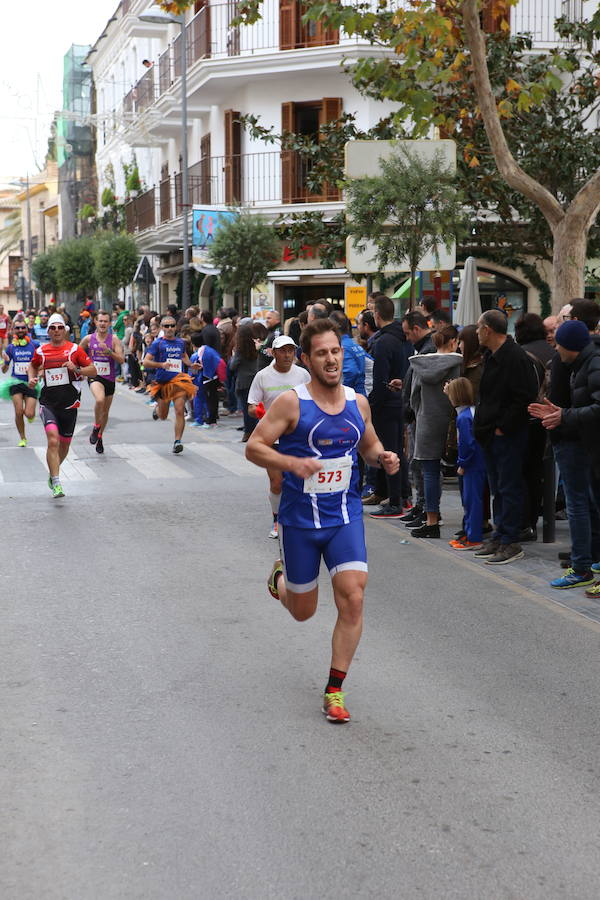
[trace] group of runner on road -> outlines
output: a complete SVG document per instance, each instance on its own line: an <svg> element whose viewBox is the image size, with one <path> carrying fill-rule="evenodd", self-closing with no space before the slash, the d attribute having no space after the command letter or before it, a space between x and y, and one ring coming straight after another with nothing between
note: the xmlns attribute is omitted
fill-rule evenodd
<svg viewBox="0 0 600 900"><path fill-rule="evenodd" d="M272 344L272 362L255 376L248 395L249 413L261 420L247 442L246 458L267 470L273 522L271 537L279 538L280 552L268 580L269 592L300 622L312 617L317 609L319 566L323 557L331 577L338 618L333 631L331 661L322 707L329 721L345 724L350 718L341 689L361 636L364 592L367 581L367 558L362 514L358 453L368 465L383 468L389 476L398 472L398 455L385 449L374 431L367 399L342 383L343 351L340 334L331 319L321 319L307 326L301 334L301 365L296 365L298 348L292 338L280 334ZM11 366L14 382L10 388L21 446L26 446L24 419L33 420L39 386L40 415L47 437L48 484L54 498L65 496L60 480L60 466L67 457L75 429L82 382L86 377L95 400L94 423L89 439L99 454L104 452L103 439L115 390L117 367L125 361L122 343L111 331L111 316L102 310L96 315L96 330L78 344L71 341L65 321L58 312L50 316L47 325L48 343L32 340L25 323L14 323L12 340L3 352L4 372ZM152 416L166 420L171 402L175 410L174 454L182 451L186 400L194 397L197 388L186 370L196 373L203 365L189 359L184 341L175 335L176 319L168 314L161 321L161 333L151 344L143 364L156 373L150 390L157 404Z"/></svg>
<svg viewBox="0 0 600 900"><path fill-rule="evenodd" d="M118 366L124 364L125 356L122 342L111 330L111 315L101 309L96 315L96 330L84 337L79 344L69 340L69 332L62 314L54 313L43 323L47 341L41 342L33 338L26 322L20 319L12 323L12 339L2 351L4 373L11 369L9 392L15 411L15 422L19 436L19 447L26 447L25 419L33 423L39 391L40 414L47 440L48 485L54 498L64 498L64 491L60 481L60 466L67 457L75 429L80 400L81 385L86 377L95 401L93 426L89 439L99 455L104 453L104 436L115 391ZM185 351L185 342L174 335L175 321L168 315L161 324L162 333L151 345L145 361L147 367L156 371L152 392L157 402L156 418L166 419L171 401L175 409L175 438L173 452L179 453L184 449L181 440L185 423L184 408L186 398L194 396L196 389L189 375L183 372L184 365L194 372L201 368L201 363L191 363Z"/></svg>

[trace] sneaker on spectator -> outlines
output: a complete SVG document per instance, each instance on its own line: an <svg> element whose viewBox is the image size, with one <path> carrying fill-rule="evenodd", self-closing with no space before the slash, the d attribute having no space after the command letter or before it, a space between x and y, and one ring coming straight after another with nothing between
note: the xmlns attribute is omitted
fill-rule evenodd
<svg viewBox="0 0 600 900"><path fill-rule="evenodd" d="M384 498L374 492L361 500L363 506L376 506L381 504Z"/></svg>
<svg viewBox="0 0 600 900"><path fill-rule="evenodd" d="M578 587L586 587L594 583L594 577L593 572L589 571L585 573L576 573L573 568L569 568L562 577L555 579L550 582L550 586L556 589L568 589Z"/></svg>
<svg viewBox="0 0 600 900"><path fill-rule="evenodd" d="M399 519L402 515L402 506L394 506L390 504L378 506L370 512L370 517L381 519Z"/></svg>
<svg viewBox="0 0 600 900"><path fill-rule="evenodd" d="M477 551L475 551L474 556L481 559L487 559L493 557L500 547L500 541L492 539L484 542L481 549Z"/></svg>
<svg viewBox="0 0 600 900"><path fill-rule="evenodd" d="M478 550L482 548L482 542L469 542L465 535L464 537L455 540L451 540L449 544L454 550L463 551L473 551Z"/></svg>
<svg viewBox="0 0 600 900"><path fill-rule="evenodd" d="M486 560L486 564L491 565L501 565L510 563L518 560L524 557L524 552L519 544L510 544L506 545L500 545L495 554Z"/></svg>
<svg viewBox="0 0 600 900"><path fill-rule="evenodd" d="M401 521L407 523L411 523L416 519L423 517L423 512L422 508L417 505L415 505L401 517Z"/></svg>
<svg viewBox="0 0 600 900"><path fill-rule="evenodd" d="M592 599L600 600L600 581L593 586L589 588L585 591L585 596Z"/></svg>
<svg viewBox="0 0 600 900"><path fill-rule="evenodd" d="M596 562L591 565L591 571L596 574L600 575L600 562Z"/></svg>

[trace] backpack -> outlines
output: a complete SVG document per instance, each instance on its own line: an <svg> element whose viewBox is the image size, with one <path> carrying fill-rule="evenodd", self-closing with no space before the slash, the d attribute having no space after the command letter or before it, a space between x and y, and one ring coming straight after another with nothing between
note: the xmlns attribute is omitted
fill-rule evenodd
<svg viewBox="0 0 600 900"><path fill-rule="evenodd" d="M221 384L225 384L227 379L227 367L223 358L218 362L216 373L218 380Z"/></svg>

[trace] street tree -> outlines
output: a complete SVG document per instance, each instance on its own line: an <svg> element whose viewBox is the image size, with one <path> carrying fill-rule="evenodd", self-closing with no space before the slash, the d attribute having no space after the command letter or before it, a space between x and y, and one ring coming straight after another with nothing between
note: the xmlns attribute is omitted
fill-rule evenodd
<svg viewBox="0 0 600 900"><path fill-rule="evenodd" d="M239 291L245 304L252 289L265 280L268 272L275 266L281 255L281 246L273 226L260 217L243 211L234 219L223 224L218 230L209 251L209 259L214 266L220 269L219 280L224 291L232 293Z"/></svg>
<svg viewBox="0 0 600 900"><path fill-rule="evenodd" d="M44 294L50 294L54 295L58 289L57 262L57 248L52 248L46 252L35 257L31 264L32 277L40 291Z"/></svg>
<svg viewBox="0 0 600 900"><path fill-rule="evenodd" d="M64 291L82 295L96 290L98 285L93 252L93 242L91 238L81 237L61 242L56 249L56 272L58 289Z"/></svg>
<svg viewBox="0 0 600 900"><path fill-rule="evenodd" d="M395 112L375 126L382 133L360 133L347 113L309 146L299 136L277 135L245 117L255 136L279 141L303 155L312 155L308 187L316 193L323 182L335 183L341 176L340 144L343 138L431 136L433 126L457 142L459 153L459 180L474 217L473 239L463 249L465 253L480 252L511 267L521 265L526 274L549 292L535 268L535 260L551 260L554 273L554 308L560 307L564 298L582 294L586 251L595 256L600 245L599 229L594 224L599 201L598 134L590 125L598 112L598 70L600 66L600 8L585 23L559 19L555 26L564 43L553 51L532 54L529 36L511 34L509 19L514 0L413 0L399 9L396 4L339 3L335 0L306 0L305 20L312 19L370 41L379 51L346 66L357 89L369 97L393 102ZM261 0L247 0L240 8L241 19L249 25L260 17ZM191 5L181 1L180 10Z"/></svg>
<svg viewBox="0 0 600 900"><path fill-rule="evenodd" d="M497 33L485 36L481 26L482 4L477 0L416 0L400 10L383 2L375 12L370 5L308 0L307 16L366 39L392 52L359 60L352 68L353 83L363 93L398 104L396 116L414 137L429 135L432 125L460 142L466 162L477 180L482 156L490 154L503 181L503 193L515 226L516 243L520 234L519 210L510 203L510 191L525 198L542 216L551 234L555 308L583 292L588 239L600 204L600 174L597 142L595 161L586 160L590 168L578 171L566 194L548 169L543 138L535 158L522 159L519 143L511 139L512 124L516 118L526 127L534 125L535 110L541 105L554 103L580 112L583 121L596 113L599 65L600 7L587 22L571 23L563 19L557 21L558 32L565 40L564 46L536 57L534 69L522 67L522 78L505 77L503 84L492 83L489 60L493 44L510 41L510 8L517 0L485 0L483 14ZM571 143L568 116L559 132L563 150ZM473 141L476 132L485 134L485 146ZM246 19L257 13L257 2L249 0L254 9Z"/></svg>
<svg viewBox="0 0 600 900"><path fill-rule="evenodd" d="M462 230L462 221L464 217L463 198L457 189L455 176L439 151L428 161L410 153L404 146L400 145L390 157L379 161L381 175L363 177L350 180L347 185L347 219L349 233L357 250L365 250L367 240L372 240L377 248L376 259L382 270L401 272L408 268L411 276L410 305L412 310L416 297L416 278L419 262L426 254L431 253L438 258L442 246L449 251Z"/></svg>
<svg viewBox="0 0 600 900"><path fill-rule="evenodd" d="M139 254L135 241L129 234L107 232L98 234L93 241L92 248L95 275L98 283L110 299L115 299L119 289L124 288L131 283L139 261Z"/></svg>

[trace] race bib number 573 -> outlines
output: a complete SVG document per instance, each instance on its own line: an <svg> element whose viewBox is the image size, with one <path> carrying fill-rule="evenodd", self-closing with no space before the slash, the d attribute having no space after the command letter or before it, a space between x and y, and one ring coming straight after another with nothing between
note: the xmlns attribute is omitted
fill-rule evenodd
<svg viewBox="0 0 600 900"><path fill-rule="evenodd" d="M304 493L315 494L346 491L349 487L352 470L352 458L347 456L336 458L319 460L324 468L304 480Z"/></svg>

